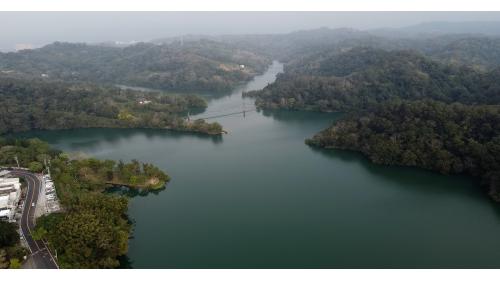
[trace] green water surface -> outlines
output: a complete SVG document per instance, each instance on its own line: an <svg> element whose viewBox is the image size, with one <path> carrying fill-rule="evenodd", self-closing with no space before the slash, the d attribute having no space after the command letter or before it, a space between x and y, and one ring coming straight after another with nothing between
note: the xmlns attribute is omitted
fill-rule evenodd
<svg viewBox="0 0 500 281"><path fill-rule="evenodd" d="M230 133L221 137L211 137L158 130L120 129L91 129L33 132L27 135L39 137L63 150L84 152L99 158L148 161L165 169L173 179L161 193L132 197L129 214L135 225L128 256L133 268L341 268L500 267L500 209L491 202L475 181L466 177L449 177L417 169L373 165L358 153L312 149L304 144L304 140L333 122L340 115L332 114L293 112L262 112L250 111L245 114L233 115L211 120L220 122ZM230 94L212 96L207 109L201 116L212 116L252 108L253 100L241 98L241 91L261 88L274 80L276 74L282 70L282 64L274 63L266 73Z"/></svg>

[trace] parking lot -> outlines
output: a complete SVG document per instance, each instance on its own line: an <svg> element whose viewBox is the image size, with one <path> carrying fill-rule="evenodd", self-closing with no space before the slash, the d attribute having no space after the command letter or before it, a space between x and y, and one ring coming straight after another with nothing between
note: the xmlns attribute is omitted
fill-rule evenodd
<svg viewBox="0 0 500 281"><path fill-rule="evenodd" d="M56 212L60 210L60 203L56 193L54 182L52 180L49 175L44 175L43 178L43 191L45 203L45 213L49 213Z"/></svg>

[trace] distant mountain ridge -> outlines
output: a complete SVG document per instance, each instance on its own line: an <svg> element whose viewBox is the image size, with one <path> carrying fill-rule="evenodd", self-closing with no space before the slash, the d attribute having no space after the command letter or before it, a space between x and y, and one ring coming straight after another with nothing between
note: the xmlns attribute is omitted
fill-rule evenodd
<svg viewBox="0 0 500 281"><path fill-rule="evenodd" d="M399 29L406 32L421 33L438 33L442 34L449 33L476 34L492 35L496 36L500 36L500 21L468 21L458 22L436 21L426 22L401 28Z"/></svg>
<svg viewBox="0 0 500 281"><path fill-rule="evenodd" d="M460 58L449 58L445 55L437 54L460 40L476 40L476 38L493 41L494 46L490 45L494 57L496 57L496 48L499 42L494 42L497 36L500 38L500 20L499 22L431 22L400 28L386 28L367 30L360 30L349 28L330 28L324 27L315 29L294 31L289 33L273 34L214 35L210 36L200 35L190 35L157 39L150 41L155 43L166 44L174 42L188 42L206 39L230 44L275 58L285 62L292 60L300 56L305 56L312 53L335 49L340 50L353 47L373 47L387 50L406 49L414 49L435 57L460 62ZM468 63L472 62L484 64L489 68L492 64L489 58L475 55L475 59L464 59ZM472 44L468 46L463 45L464 48L475 48ZM461 26L467 26L471 24L467 29Z"/></svg>

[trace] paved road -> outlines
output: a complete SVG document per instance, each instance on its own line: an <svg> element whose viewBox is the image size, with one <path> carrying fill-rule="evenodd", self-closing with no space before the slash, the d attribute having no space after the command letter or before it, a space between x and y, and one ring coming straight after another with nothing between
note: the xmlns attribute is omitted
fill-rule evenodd
<svg viewBox="0 0 500 281"><path fill-rule="evenodd" d="M28 188L25 202L21 220L21 231L29 247L31 253L30 257L35 268L50 269L55 269L59 268L54 258L48 249L46 243L43 241L37 241L32 238L31 234L35 228L34 219L34 215L36 206L33 206L33 202L36 205L41 188L42 183L39 177L26 171L18 170L13 170L11 174L25 179Z"/></svg>

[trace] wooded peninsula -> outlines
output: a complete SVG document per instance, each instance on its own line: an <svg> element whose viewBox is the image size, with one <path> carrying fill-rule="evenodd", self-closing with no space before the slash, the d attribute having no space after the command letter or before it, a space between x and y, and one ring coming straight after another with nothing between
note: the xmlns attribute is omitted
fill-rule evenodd
<svg viewBox="0 0 500 281"><path fill-rule="evenodd" d="M216 122L208 123L203 120L192 121L187 119L189 112L195 112L205 109L207 105L205 100L198 96L189 94L175 95L153 92L147 92L121 89L117 87L84 83L51 82L38 79L25 79L5 77L0 77L0 98L5 109L0 112L0 135L38 129L62 129L103 127L108 128L147 128L166 129L215 135L223 133L222 126Z"/></svg>
<svg viewBox="0 0 500 281"><path fill-rule="evenodd" d="M128 201L127 197L104 193L109 186L122 185L143 190L155 190L164 188L170 177L154 165L133 160L129 163L117 162L110 160L100 160L92 158L75 159L59 150L51 148L48 144L37 139L10 139L1 138L0 143L0 166L16 166L15 155L22 167L30 167L33 172L40 172L43 168L42 161L50 160L51 175L64 211L42 216L37 221L36 228L33 239L46 239L53 249L58 251L58 263L61 268L114 268L119 266L119 257L125 255L128 249L128 241L132 230L132 226L127 216ZM13 258L19 258L18 250L11 246L17 243L8 243L7 253Z"/></svg>

